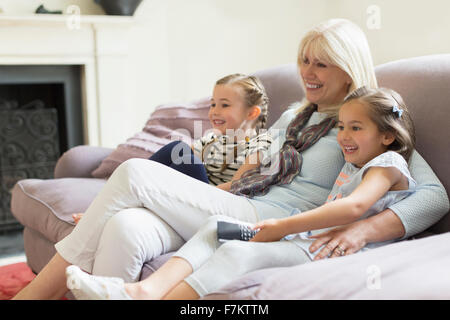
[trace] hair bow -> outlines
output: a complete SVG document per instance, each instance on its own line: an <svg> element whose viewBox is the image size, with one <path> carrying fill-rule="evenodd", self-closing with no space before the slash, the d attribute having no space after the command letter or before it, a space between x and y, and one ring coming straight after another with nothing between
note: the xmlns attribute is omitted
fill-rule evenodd
<svg viewBox="0 0 450 320"><path fill-rule="evenodd" d="M397 105L393 105L392 112L397 113L397 117L399 118L401 117L404 110L399 108Z"/></svg>

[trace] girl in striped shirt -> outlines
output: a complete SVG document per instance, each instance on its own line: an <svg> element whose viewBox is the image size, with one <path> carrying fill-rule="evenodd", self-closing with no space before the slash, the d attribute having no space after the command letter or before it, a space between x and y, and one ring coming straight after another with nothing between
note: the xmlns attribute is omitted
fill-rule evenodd
<svg viewBox="0 0 450 320"><path fill-rule="evenodd" d="M240 74L232 74L218 80L214 87L210 110L208 115L212 128L206 132L200 139L194 140L191 146L181 141L174 141L163 147L148 159L161 163L187 175L215 186L229 192L232 181L239 179L244 172L260 167L261 161L270 158L269 151L272 139L268 132L262 132L267 121L269 100L262 84L257 77ZM72 214L74 221L78 223L83 213Z"/></svg>
<svg viewBox="0 0 450 320"><path fill-rule="evenodd" d="M267 120L268 106L268 99L264 87L256 77L239 74L232 74L217 81L212 95L209 116L212 127L202 138L195 140L192 146L193 156L200 160L201 164L198 171L203 172L206 177L201 180L228 191L232 180L239 179L242 174L251 169L259 167L261 159L266 158L272 140L269 134L261 132Z"/></svg>

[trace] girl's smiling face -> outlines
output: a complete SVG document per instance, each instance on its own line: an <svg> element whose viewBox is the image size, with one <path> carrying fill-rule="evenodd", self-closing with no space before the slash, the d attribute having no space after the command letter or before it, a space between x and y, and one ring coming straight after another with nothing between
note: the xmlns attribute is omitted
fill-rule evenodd
<svg viewBox="0 0 450 320"><path fill-rule="evenodd" d="M387 151L388 146L396 139L391 132L380 132L376 124L369 118L369 108L364 104L356 100L351 100L343 105L340 109L339 116L337 140L344 154L345 160L360 168L377 156Z"/></svg>
<svg viewBox="0 0 450 320"><path fill-rule="evenodd" d="M243 130L250 129L253 123L251 113L252 109L246 106L241 90L238 86L228 85L216 85L214 89L211 101L211 106L208 115L210 121L212 125L213 129L220 131L221 134L225 135L227 130L234 130L241 129Z"/></svg>

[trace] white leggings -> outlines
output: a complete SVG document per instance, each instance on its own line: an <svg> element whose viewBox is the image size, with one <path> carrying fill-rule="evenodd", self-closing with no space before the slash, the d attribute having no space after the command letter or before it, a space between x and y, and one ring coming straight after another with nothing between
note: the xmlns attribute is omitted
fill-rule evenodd
<svg viewBox="0 0 450 320"><path fill-rule="evenodd" d="M215 216L209 218L207 223L184 245L173 255L182 258L189 262L193 269L193 273L185 279L185 280L201 297L218 289L242 275L248 272L273 267L287 267L305 263L311 261L308 255L298 246L290 241L264 242L228 241L221 245L217 238L217 221L222 220L233 221L229 217L221 216Z"/></svg>
<svg viewBox="0 0 450 320"><path fill-rule="evenodd" d="M217 215L229 216L242 221L255 222L259 220L254 208L246 198L234 195L187 176L159 163L144 159L130 159L119 166L89 207L78 224L70 234L55 245L57 252L69 263L77 265L85 271L100 275L121 277L126 281L137 281L144 263L162 254L176 250L186 241L192 237L210 216Z"/></svg>

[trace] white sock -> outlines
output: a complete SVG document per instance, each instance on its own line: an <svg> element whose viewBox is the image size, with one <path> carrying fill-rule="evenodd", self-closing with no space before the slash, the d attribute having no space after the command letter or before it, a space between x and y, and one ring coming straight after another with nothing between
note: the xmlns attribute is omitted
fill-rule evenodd
<svg viewBox="0 0 450 320"><path fill-rule="evenodd" d="M94 276L88 274L83 271L77 266L72 265L66 268L67 286L78 300L129 300L133 299L126 293L123 279L118 278Z"/></svg>

